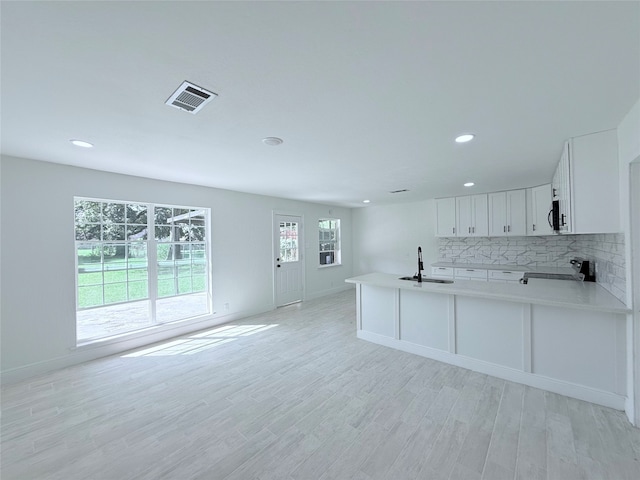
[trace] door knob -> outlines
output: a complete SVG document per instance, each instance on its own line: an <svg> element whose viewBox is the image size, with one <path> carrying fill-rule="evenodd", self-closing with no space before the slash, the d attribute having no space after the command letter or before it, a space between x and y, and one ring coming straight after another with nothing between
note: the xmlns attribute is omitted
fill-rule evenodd
<svg viewBox="0 0 640 480"><path fill-rule="evenodd" d="M278 263L277 268L280 268L282 266L279 264Z"/></svg>

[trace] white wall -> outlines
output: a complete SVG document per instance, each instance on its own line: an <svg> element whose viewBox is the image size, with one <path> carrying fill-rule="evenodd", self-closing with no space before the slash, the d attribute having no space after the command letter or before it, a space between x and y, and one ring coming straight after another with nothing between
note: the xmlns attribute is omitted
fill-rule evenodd
<svg viewBox="0 0 640 480"><path fill-rule="evenodd" d="M73 196L207 207L212 211L212 258L214 311L226 313L213 315L204 323L190 326L190 330L274 309L273 290L272 211L302 214L305 222L306 284L305 299L314 298L345 289L344 279L352 276L351 217L350 209L128 176L5 156L0 159L1 197L1 326L1 364L3 381L14 381L28 376L123 350L181 333L179 329L163 334L87 350L75 350L75 293ZM342 266L318 269L317 220L325 217L340 218L342 230ZM229 312L219 307L229 302Z"/></svg>
<svg viewBox="0 0 640 480"><path fill-rule="evenodd" d="M632 198L638 198L638 194L632 195L630 191L630 169L631 163L640 161L640 98L618 126L618 146L620 181L620 224L625 235L625 247L628 305L634 310L634 314L628 316L627 325L627 341L628 399L626 410L628 417L636 426L640 426L640 313L638 307L638 302L640 298L640 286L637 281L638 275L633 268L638 269L640 265L640 261L634 259L632 254L634 242L639 240L633 237L639 235L640 231L632 231L631 215L640 216L640 208L636 205L632 206ZM640 221L635 219L634 226L640 225ZM640 188L640 183L634 182L635 188Z"/></svg>
<svg viewBox="0 0 640 480"><path fill-rule="evenodd" d="M354 256L353 269L355 275L376 272L404 275L414 274L417 270L417 247L422 246L425 271L429 274L430 264L437 261L438 253L438 246L434 228L435 204L434 200L382 206L369 206L353 210L353 244Z"/></svg>

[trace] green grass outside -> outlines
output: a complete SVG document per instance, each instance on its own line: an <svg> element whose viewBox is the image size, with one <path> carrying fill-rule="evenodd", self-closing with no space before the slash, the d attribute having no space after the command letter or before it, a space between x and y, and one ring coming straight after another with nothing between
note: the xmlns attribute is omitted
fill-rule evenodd
<svg viewBox="0 0 640 480"><path fill-rule="evenodd" d="M79 250L78 295L78 308L85 308L129 301L146 299L149 295L147 278L148 274L146 258L131 258L127 260L122 258L105 258L104 271L99 257L93 257ZM185 294L206 291L206 267L203 262L193 263L188 259L172 261L162 261L158 267L158 297L167 297L179 294Z"/></svg>

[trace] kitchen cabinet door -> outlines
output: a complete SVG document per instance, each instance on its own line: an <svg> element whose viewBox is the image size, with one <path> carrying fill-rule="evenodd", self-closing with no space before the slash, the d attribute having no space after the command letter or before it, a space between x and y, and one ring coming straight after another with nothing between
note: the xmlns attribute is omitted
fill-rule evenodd
<svg viewBox="0 0 640 480"><path fill-rule="evenodd" d="M501 236L507 236L506 225L506 219L507 215L506 210L506 196L505 192L489 193L488 196L488 210L489 214L488 225L488 233L490 237Z"/></svg>
<svg viewBox="0 0 640 480"><path fill-rule="evenodd" d="M554 199L559 200L560 216L560 233L588 234L593 233L614 233L620 231L619 220L619 177L617 133L615 129L571 138L565 145L552 184Z"/></svg>
<svg viewBox="0 0 640 480"><path fill-rule="evenodd" d="M474 280L483 281L487 281L487 270L483 270L466 268L455 268L455 279Z"/></svg>
<svg viewBox="0 0 640 480"><path fill-rule="evenodd" d="M568 232L579 234L602 233L615 233L620 231L619 214L619 176L617 131L615 129L572 138L570 141L567 159L569 175L568 183L571 196L569 204Z"/></svg>
<svg viewBox="0 0 640 480"><path fill-rule="evenodd" d="M526 199L527 209L527 235L539 236L550 235L554 233L549 223L549 213L551 209L552 199L552 188L551 184L547 184L527 189L527 195Z"/></svg>
<svg viewBox="0 0 640 480"><path fill-rule="evenodd" d="M489 228L489 236L526 236L526 199L525 190L514 190L511 191L488 194Z"/></svg>
<svg viewBox="0 0 640 480"><path fill-rule="evenodd" d="M506 191L506 200L507 220L506 224L507 228L507 235L516 236L526 236L526 226L527 222L526 217L526 193L524 189L520 190Z"/></svg>
<svg viewBox="0 0 640 480"><path fill-rule="evenodd" d="M436 237L452 237L456 236L456 204L455 197L448 198L435 199L436 223Z"/></svg>
<svg viewBox="0 0 640 480"><path fill-rule="evenodd" d="M472 196L465 196L463 197L456 197L456 231L458 237L467 237L472 236L473 217L472 204Z"/></svg>
<svg viewBox="0 0 640 480"><path fill-rule="evenodd" d="M456 232L458 237L481 236L488 237L488 207L486 194L481 194L472 196L456 197L456 208L457 228Z"/></svg>
<svg viewBox="0 0 640 480"><path fill-rule="evenodd" d="M488 275L489 281L512 282L517 282L523 277L525 272L521 271L503 270L491 270Z"/></svg>
<svg viewBox="0 0 640 480"><path fill-rule="evenodd" d="M472 196L472 203L471 207L472 211L472 236L480 236L484 237L488 236L488 198L487 194L481 194Z"/></svg>
<svg viewBox="0 0 640 480"><path fill-rule="evenodd" d="M450 267L431 267L431 272L433 277L440 277L449 279L453 279L454 277L454 268Z"/></svg>

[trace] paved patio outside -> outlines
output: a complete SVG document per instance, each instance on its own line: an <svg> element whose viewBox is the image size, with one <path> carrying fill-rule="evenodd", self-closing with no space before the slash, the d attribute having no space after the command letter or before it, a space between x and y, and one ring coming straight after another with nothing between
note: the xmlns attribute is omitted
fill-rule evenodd
<svg viewBox="0 0 640 480"><path fill-rule="evenodd" d="M152 326L149 311L149 300L108 306L77 312L77 337L80 341L111 336ZM162 299L157 300L157 311L156 315L158 324L209 314L207 302L207 294L205 292Z"/></svg>

